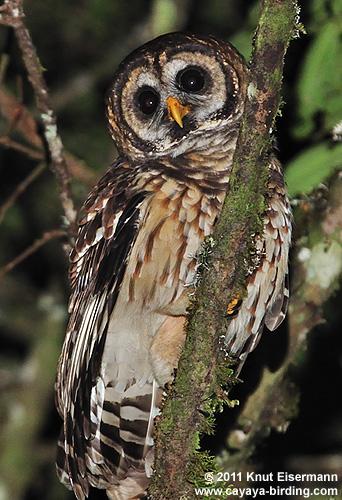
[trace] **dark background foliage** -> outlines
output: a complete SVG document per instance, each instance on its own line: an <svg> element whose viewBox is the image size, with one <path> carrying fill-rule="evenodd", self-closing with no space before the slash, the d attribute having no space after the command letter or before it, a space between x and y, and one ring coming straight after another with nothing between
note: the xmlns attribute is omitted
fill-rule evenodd
<svg viewBox="0 0 342 500"><path fill-rule="evenodd" d="M136 46L164 32L182 30L213 35L232 42L248 58L250 53L253 33L258 20L258 2L225 0L133 0L126 2L115 0L26 0L27 20L51 93L65 147L85 162L97 178L115 157L115 148L109 136L104 115L104 97L118 63ZM0 284L0 436L0 499L14 498L54 500L73 497L57 481L54 470L55 443L60 425L53 403L53 383L57 359L64 333L68 292L66 255L60 240L52 240L4 277ZM310 192L322 183L341 165L342 145L332 140L333 129L342 118L341 80L342 74L340 61L342 9L339 0L313 0L302 4L301 20L307 31L291 44L286 61L283 93L284 103L276 131L278 155L286 169L290 193L295 199L310 200ZM298 413L285 434L271 433L257 451L254 462L259 470L291 470L302 472L335 472L342 469L341 372L342 357L341 318L338 296L336 294L323 313L327 321L311 333L306 354L293 375L293 381L301 394ZM7 263L45 232L63 224L55 180L46 168L9 210L1 223L0 265ZM266 364L273 370L280 365L287 349L287 330L285 325L275 334L265 334L259 347L250 357L241 377L247 382L236 387L234 396L243 402L257 385L261 366ZM0 83L36 115L33 96L18 50L10 30L2 27L0 31L0 49L9 59ZM0 147L0 205L37 164L36 160L10 148ZM212 453L220 454L227 446L225 438L239 410L234 408L219 415L216 435L202 441ZM21 143L27 144L5 117L0 115L0 136L10 136ZM73 180L73 190L79 206L84 199L90 186L78 179ZM94 493L92 498L101 498L103 493Z"/></svg>

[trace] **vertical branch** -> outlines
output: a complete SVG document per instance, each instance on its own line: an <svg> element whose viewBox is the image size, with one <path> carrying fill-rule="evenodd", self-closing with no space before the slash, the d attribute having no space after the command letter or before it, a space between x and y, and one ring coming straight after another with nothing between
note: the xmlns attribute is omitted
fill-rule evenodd
<svg viewBox="0 0 342 500"><path fill-rule="evenodd" d="M186 340L179 364L178 371L170 396L165 403L162 414L157 426L155 460L155 470L150 491L154 499L165 500L184 497L195 498L193 487L189 480L193 476L195 453L198 442L198 433L204 430L206 424L203 414L212 412L212 396L219 391L223 373L227 378L227 360L223 360L219 348L219 338L226 333L225 309L230 299L237 295L243 295L248 268L251 264L251 246L254 234L260 232L263 213L265 208L264 197L271 143L270 133L279 107L282 73L285 53L294 32L298 12L295 0L264 0L255 39L244 112L230 182L229 193L213 235L215 245L207 268L204 272L189 314ZM197 472L202 470L197 462Z"/></svg>
<svg viewBox="0 0 342 500"><path fill-rule="evenodd" d="M37 107L40 113L44 128L44 133L48 147L51 160L51 168L57 180L59 188L59 195L66 219L69 225L70 234L74 234L75 228L76 214L70 186L70 175L68 171L63 153L63 147L62 142L57 130L57 124L55 115L50 104L50 100L46 83L43 76L43 71L29 32L24 23L24 14L22 0L6 0L1 9L0 22L9 25L13 27L27 72L34 91Z"/></svg>

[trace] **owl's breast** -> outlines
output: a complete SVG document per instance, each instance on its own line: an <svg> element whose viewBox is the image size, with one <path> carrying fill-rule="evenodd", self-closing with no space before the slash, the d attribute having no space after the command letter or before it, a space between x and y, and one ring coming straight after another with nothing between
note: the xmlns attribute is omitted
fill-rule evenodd
<svg viewBox="0 0 342 500"><path fill-rule="evenodd" d="M224 193L207 195L201 192L200 188L194 185L186 185L173 179L165 179L157 185L151 186L151 194L145 201L144 213L141 228L133 248L126 273L122 291L128 302L140 302L142 307L155 311L162 310L168 307L179 299L184 291L188 290L194 281L196 270L198 252L205 237L211 234L215 220L222 205Z"/></svg>

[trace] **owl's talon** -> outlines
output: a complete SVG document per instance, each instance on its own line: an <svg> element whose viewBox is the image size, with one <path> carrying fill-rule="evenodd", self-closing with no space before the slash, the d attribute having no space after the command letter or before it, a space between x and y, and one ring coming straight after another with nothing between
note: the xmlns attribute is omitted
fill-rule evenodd
<svg viewBox="0 0 342 500"><path fill-rule="evenodd" d="M235 317L238 313L242 303L242 300L239 294L238 294L234 296L228 304L226 310L226 315L230 318L231 318Z"/></svg>

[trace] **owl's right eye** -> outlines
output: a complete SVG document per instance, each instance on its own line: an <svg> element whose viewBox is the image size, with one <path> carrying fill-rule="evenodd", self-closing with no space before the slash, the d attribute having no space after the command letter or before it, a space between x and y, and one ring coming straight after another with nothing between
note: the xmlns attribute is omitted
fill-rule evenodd
<svg viewBox="0 0 342 500"><path fill-rule="evenodd" d="M156 90L151 87L145 86L140 89L137 93L136 100L138 106L142 113L149 116L153 114L157 109L159 105L160 101L160 95Z"/></svg>

